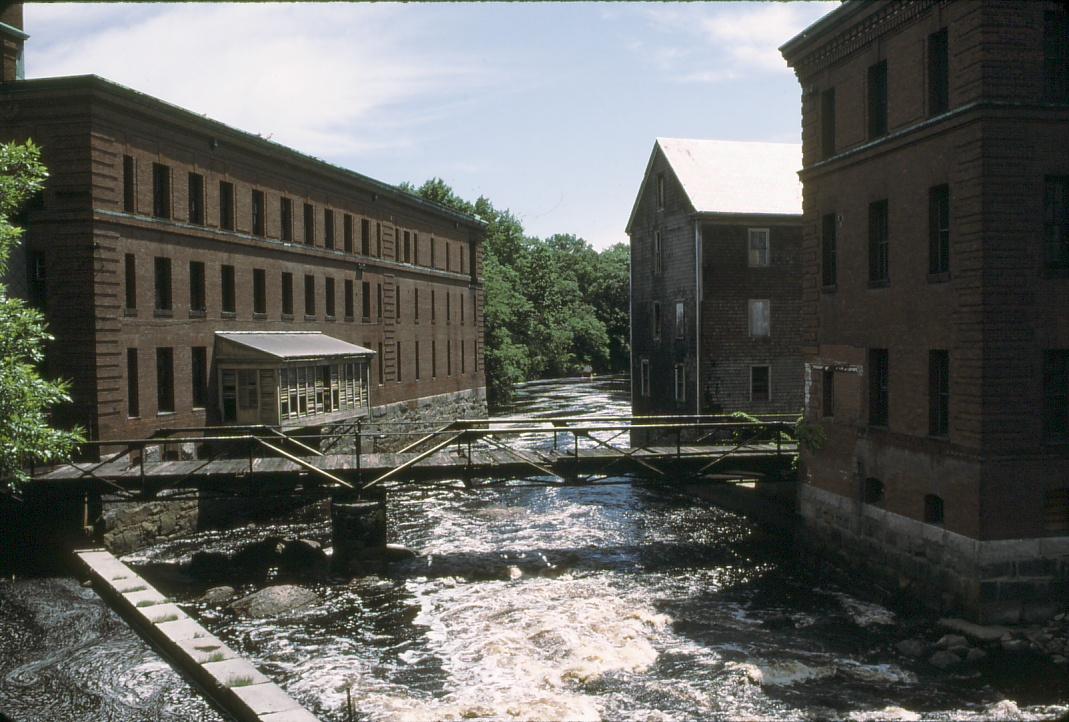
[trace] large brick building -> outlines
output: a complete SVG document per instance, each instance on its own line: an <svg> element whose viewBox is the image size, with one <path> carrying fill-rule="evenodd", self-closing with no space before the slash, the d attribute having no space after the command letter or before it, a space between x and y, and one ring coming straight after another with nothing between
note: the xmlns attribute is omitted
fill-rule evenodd
<svg viewBox="0 0 1069 722"><path fill-rule="evenodd" d="M781 48L801 83L804 205L802 314L807 417L826 428L828 444L806 457L800 507L814 540L939 606L960 609L985 620L1041 617L1066 602L1069 579L1069 39L1066 2L955 2L845 2Z"/></svg>
<svg viewBox="0 0 1069 722"><path fill-rule="evenodd" d="M801 190L797 177L801 151L797 144L764 143L661 138L656 141L627 226L631 253L631 281L632 405L635 414L709 414L741 410L753 413L796 413L802 408L802 365L799 347L798 317Z"/></svg>
<svg viewBox="0 0 1069 722"><path fill-rule="evenodd" d="M369 404L381 408L407 404L453 409L464 399L480 403L485 385L482 358L482 223L474 218L94 76L17 80L15 57L21 57L20 12L5 13L4 75L0 84L0 141L34 139L50 172L45 191L25 211L26 239L10 272L9 287L43 309L56 340L48 350L47 372L72 380L73 402L63 419L82 424L96 440L143 436L162 428L237 422L313 426L367 413Z"/></svg>

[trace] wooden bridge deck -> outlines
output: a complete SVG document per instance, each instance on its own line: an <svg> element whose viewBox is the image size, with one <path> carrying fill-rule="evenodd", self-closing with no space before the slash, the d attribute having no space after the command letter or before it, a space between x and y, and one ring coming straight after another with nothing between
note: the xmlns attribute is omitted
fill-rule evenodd
<svg viewBox="0 0 1069 722"><path fill-rule="evenodd" d="M392 479L403 480L432 478L451 479L500 475L549 476L536 467L563 476L581 473L623 472L637 467L700 466L721 458L714 471L743 471L757 475L781 462L786 464L795 453L794 444L766 443L745 446L657 446L638 448L586 448L552 451L528 449L472 449L469 460L466 447L448 447L417 460ZM56 487L90 487L103 491L109 487L133 491L153 491L164 488L185 488L210 486L235 480L291 483L331 487L329 480L307 467L313 467L358 486L415 460L418 453L403 453L335 454L301 457L300 463L284 457L260 457L239 459L191 460L133 463L127 458L104 464L87 462L37 470L34 483Z"/></svg>

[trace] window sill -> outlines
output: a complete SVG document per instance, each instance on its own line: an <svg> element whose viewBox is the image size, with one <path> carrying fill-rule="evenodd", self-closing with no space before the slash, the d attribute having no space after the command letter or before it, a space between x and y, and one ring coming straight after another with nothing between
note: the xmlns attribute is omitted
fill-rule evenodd
<svg viewBox="0 0 1069 722"><path fill-rule="evenodd" d="M334 322L336 321L336 317L329 314L325 316L325 321L330 322Z"/></svg>
<svg viewBox="0 0 1069 722"><path fill-rule="evenodd" d="M267 318L267 314L265 313L253 313L253 315L252 316L254 320L266 320Z"/></svg>
<svg viewBox="0 0 1069 722"><path fill-rule="evenodd" d="M282 320L287 321L291 321L295 318L294 317L292 313L282 313L280 317L281 319Z"/></svg>
<svg viewBox="0 0 1069 722"><path fill-rule="evenodd" d="M361 323L368 324L371 322L370 317L361 317Z"/></svg>
<svg viewBox="0 0 1069 722"><path fill-rule="evenodd" d="M200 310L191 309L188 313L188 318L205 318L206 314L205 310L202 309Z"/></svg>
<svg viewBox="0 0 1069 722"><path fill-rule="evenodd" d="M353 322L355 318L351 315L347 315L343 318L345 322Z"/></svg>
<svg viewBox="0 0 1069 722"><path fill-rule="evenodd" d="M949 442L949 433L933 433L929 432L927 436L931 441Z"/></svg>
<svg viewBox="0 0 1069 722"><path fill-rule="evenodd" d="M155 318L173 318L173 310L155 309L153 314Z"/></svg>
<svg viewBox="0 0 1069 722"><path fill-rule="evenodd" d="M232 311L222 311L220 314L220 318L225 319L236 319L236 312Z"/></svg>
<svg viewBox="0 0 1069 722"><path fill-rule="evenodd" d="M868 288L873 289L885 288L890 286L890 282L889 279L882 279L880 280L870 280L868 283Z"/></svg>
<svg viewBox="0 0 1069 722"><path fill-rule="evenodd" d="M929 273L927 276L927 280L929 284L944 283L951 280L951 275L949 271L934 273Z"/></svg>
<svg viewBox="0 0 1069 722"><path fill-rule="evenodd" d="M313 314L305 314L304 316L304 320L307 321L315 321L317 320L317 316Z"/></svg>
<svg viewBox="0 0 1069 722"><path fill-rule="evenodd" d="M825 294L832 294L837 292L837 284L830 284L828 285L822 285L821 292Z"/></svg>
<svg viewBox="0 0 1069 722"><path fill-rule="evenodd" d="M126 308L123 313L124 317L137 317L138 313L136 309L130 308ZM137 418L136 416L132 418Z"/></svg>
<svg viewBox="0 0 1069 722"><path fill-rule="evenodd" d="M173 416L177 413L176 412L172 410L173 411L158 411L156 415L157 417L166 416Z"/></svg>

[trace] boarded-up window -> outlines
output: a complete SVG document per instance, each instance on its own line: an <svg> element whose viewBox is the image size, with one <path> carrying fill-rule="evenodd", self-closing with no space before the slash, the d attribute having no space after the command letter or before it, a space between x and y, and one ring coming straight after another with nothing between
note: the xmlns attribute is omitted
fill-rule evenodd
<svg viewBox="0 0 1069 722"><path fill-rule="evenodd" d="M750 336L755 337L766 337L770 335L770 301L767 299L750 299L748 303L749 317L749 328Z"/></svg>

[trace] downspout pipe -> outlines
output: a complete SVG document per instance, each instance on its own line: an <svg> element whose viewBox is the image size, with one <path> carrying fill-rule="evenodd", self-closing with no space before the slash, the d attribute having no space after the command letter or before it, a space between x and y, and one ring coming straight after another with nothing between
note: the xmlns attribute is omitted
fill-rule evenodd
<svg viewBox="0 0 1069 722"><path fill-rule="evenodd" d="M702 280L702 243L701 224L700 220L694 220L695 292L695 312L694 316L696 325L695 342L696 355L695 374L695 407L697 416L702 413L701 374L701 358L702 322L701 312L703 295Z"/></svg>

